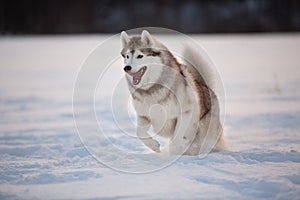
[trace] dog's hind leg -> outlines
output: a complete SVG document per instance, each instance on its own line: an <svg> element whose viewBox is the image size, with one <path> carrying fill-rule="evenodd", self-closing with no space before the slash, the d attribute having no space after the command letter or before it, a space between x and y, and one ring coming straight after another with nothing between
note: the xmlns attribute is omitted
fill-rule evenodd
<svg viewBox="0 0 300 200"><path fill-rule="evenodd" d="M169 147L170 154L176 155L183 154L189 147L193 141L197 132L199 123L197 112L191 110L191 111L184 113L177 119L177 123L175 129L174 135L170 142Z"/></svg>

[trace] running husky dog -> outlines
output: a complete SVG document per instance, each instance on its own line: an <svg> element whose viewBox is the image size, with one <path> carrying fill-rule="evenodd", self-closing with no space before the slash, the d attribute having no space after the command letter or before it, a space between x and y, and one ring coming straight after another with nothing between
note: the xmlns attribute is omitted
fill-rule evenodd
<svg viewBox="0 0 300 200"><path fill-rule="evenodd" d="M148 132L152 125L153 131L159 135L170 139L168 152L172 155L184 154L187 155L197 155L201 153L209 153L212 149L216 150L222 148L223 142L218 99L211 88L214 80L210 77L211 71L209 67L203 60L192 48L186 47L183 54L186 64L180 64L172 53L160 42L148 32L144 30L141 35L129 36L124 31L121 33L122 49L121 54L124 58L126 77L128 85L133 101L133 105L137 114L137 135L147 147L156 152L160 152L160 144Z"/></svg>

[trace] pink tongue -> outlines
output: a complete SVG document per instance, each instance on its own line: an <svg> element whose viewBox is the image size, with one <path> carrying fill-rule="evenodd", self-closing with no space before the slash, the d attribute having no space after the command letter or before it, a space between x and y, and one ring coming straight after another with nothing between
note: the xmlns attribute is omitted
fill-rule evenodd
<svg viewBox="0 0 300 200"><path fill-rule="evenodd" d="M135 75L137 76L133 76L133 84L136 85L140 82L141 78L139 75Z"/></svg>
<svg viewBox="0 0 300 200"><path fill-rule="evenodd" d="M140 77L133 76L135 77L132 77L133 82L133 86L134 85L140 84L138 83L142 80L138 78Z"/></svg>
<svg viewBox="0 0 300 200"><path fill-rule="evenodd" d="M133 79L133 84L135 85L139 84L143 75L145 71L145 68L141 68L139 71L133 74L131 74L131 75Z"/></svg>

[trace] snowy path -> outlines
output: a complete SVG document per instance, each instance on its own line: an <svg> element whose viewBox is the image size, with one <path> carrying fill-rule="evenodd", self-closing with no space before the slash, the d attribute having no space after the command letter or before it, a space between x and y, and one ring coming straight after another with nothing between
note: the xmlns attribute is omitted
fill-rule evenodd
<svg viewBox="0 0 300 200"><path fill-rule="evenodd" d="M197 157L182 157L170 166L156 172L136 175L117 172L97 162L84 148L77 134L73 119L72 106L72 91L77 72L84 59L93 48L107 36L92 36L54 37L0 37L0 199L161 199L300 199L300 74L300 35L209 36L194 36L205 48L218 67L226 89L226 111L225 136L234 148L233 152L212 153L202 160ZM134 151L145 151L139 141L129 140L125 136L113 138L116 131L108 118L107 123L112 138ZM112 152L106 152L109 156Z"/></svg>

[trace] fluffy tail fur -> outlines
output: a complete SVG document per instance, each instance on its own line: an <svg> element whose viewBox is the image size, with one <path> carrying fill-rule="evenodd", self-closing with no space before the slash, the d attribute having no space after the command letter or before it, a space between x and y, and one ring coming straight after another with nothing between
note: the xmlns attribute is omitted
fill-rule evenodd
<svg viewBox="0 0 300 200"><path fill-rule="evenodd" d="M193 48L187 45L184 47L183 58L188 66L190 66L193 73L196 77L199 82L206 85L211 89L214 90L215 88L215 74L214 69L210 66L213 66L213 62L212 64L208 59L204 59L208 56L201 52L200 52Z"/></svg>

